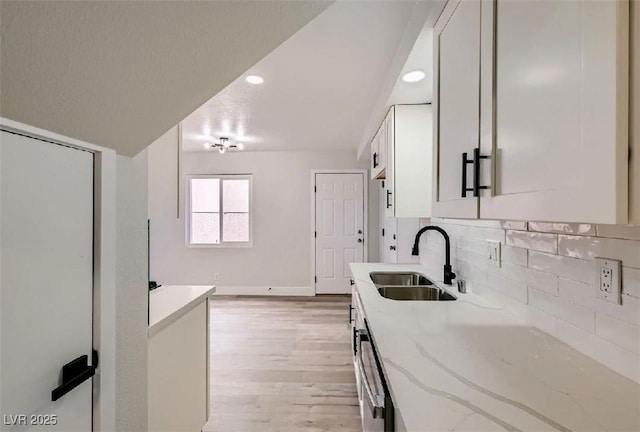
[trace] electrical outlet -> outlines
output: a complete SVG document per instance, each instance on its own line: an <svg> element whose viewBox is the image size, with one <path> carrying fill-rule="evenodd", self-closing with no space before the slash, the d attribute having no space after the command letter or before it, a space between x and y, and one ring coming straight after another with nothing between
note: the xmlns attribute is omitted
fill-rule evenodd
<svg viewBox="0 0 640 432"><path fill-rule="evenodd" d="M487 241L486 251L487 257L488 262L497 267L501 267L501 242L497 241Z"/></svg>
<svg viewBox="0 0 640 432"><path fill-rule="evenodd" d="M596 257L594 260L594 285L596 288L596 298L598 298L619 305L621 304L621 261L617 260Z"/></svg>
<svg viewBox="0 0 640 432"><path fill-rule="evenodd" d="M218 273L214 273L213 276L214 281L219 281L220 277L220 274Z"/></svg>

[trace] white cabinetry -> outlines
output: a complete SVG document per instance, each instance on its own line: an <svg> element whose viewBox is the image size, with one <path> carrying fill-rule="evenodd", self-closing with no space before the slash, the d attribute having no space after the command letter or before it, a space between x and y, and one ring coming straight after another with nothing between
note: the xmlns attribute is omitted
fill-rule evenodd
<svg viewBox="0 0 640 432"><path fill-rule="evenodd" d="M371 143L371 179L377 179L384 178L385 174L387 149L386 138L386 132L383 124L378 130Z"/></svg>
<svg viewBox="0 0 640 432"><path fill-rule="evenodd" d="M380 212L380 219L382 223L380 242L380 260L385 263L398 263L402 264L419 263L419 257L411 255L411 252L415 235L420 227L420 222L419 218L397 218L385 216L385 208L381 205ZM386 192L385 181L381 181L381 203Z"/></svg>
<svg viewBox="0 0 640 432"><path fill-rule="evenodd" d="M635 1L630 3L631 11L631 57L632 59L630 79L631 95L630 105L631 113L630 117L631 121L630 128L632 152L632 156L630 178L630 223L640 224L640 2Z"/></svg>
<svg viewBox="0 0 640 432"><path fill-rule="evenodd" d="M628 219L628 82L629 4L623 1L517 2L506 0L461 1L450 0L435 28L435 118L436 178L433 215L446 217L564 221L603 223L625 223ZM470 163L465 163L462 154L466 152Z"/></svg>
<svg viewBox="0 0 640 432"><path fill-rule="evenodd" d="M432 151L432 109L430 104L419 104L417 105L396 105L391 107L386 117L382 128L386 133L387 152L386 157L386 173L385 177L386 191L383 201L386 216L400 218L415 218L431 216Z"/></svg>
<svg viewBox="0 0 640 432"><path fill-rule="evenodd" d="M434 115L433 140L434 146L433 215L444 217L478 218L478 200L466 191L462 192L462 174L470 171L464 163L461 170L461 159L466 152L471 157L475 149L479 149L480 53L480 25L481 9L479 1L466 1L450 0L437 23L434 30Z"/></svg>

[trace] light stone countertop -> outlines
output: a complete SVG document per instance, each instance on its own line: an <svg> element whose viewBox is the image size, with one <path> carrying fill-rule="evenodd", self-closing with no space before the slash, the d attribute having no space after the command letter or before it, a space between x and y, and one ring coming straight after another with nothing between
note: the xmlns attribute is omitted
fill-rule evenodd
<svg viewBox="0 0 640 432"><path fill-rule="evenodd" d="M460 431L640 431L640 385L584 355L555 338L537 329L523 324L514 316L474 293L463 294L441 283L441 275L427 274L421 266L372 263L351 264L352 272L373 337L380 356L393 400L409 432ZM427 301L397 301L381 297L368 274L373 271L393 271L404 270L421 272L458 297L456 301L433 302Z"/></svg>
<svg viewBox="0 0 640 432"><path fill-rule="evenodd" d="M215 292L215 286L172 285L174 286L162 286L149 292L149 326L148 335L150 337L169 325L204 301L209 296Z"/></svg>

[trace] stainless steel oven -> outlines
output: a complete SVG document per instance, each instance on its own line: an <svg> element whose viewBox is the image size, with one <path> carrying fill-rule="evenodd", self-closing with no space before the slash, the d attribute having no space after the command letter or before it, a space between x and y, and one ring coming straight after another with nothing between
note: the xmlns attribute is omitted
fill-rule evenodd
<svg viewBox="0 0 640 432"><path fill-rule="evenodd" d="M357 370L362 397L361 408L362 423L364 432L395 432L394 409L389 390L383 372L381 362L368 326L368 321L364 319L364 329L358 329L358 341L356 359Z"/></svg>

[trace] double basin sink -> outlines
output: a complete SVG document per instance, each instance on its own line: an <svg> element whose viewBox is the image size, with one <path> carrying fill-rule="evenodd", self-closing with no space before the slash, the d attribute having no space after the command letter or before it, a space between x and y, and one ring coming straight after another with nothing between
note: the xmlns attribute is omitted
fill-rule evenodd
<svg viewBox="0 0 640 432"><path fill-rule="evenodd" d="M381 296L387 298L395 300L422 301L455 301L456 297L438 287L430 280L419 272L371 272L370 277L376 286Z"/></svg>

